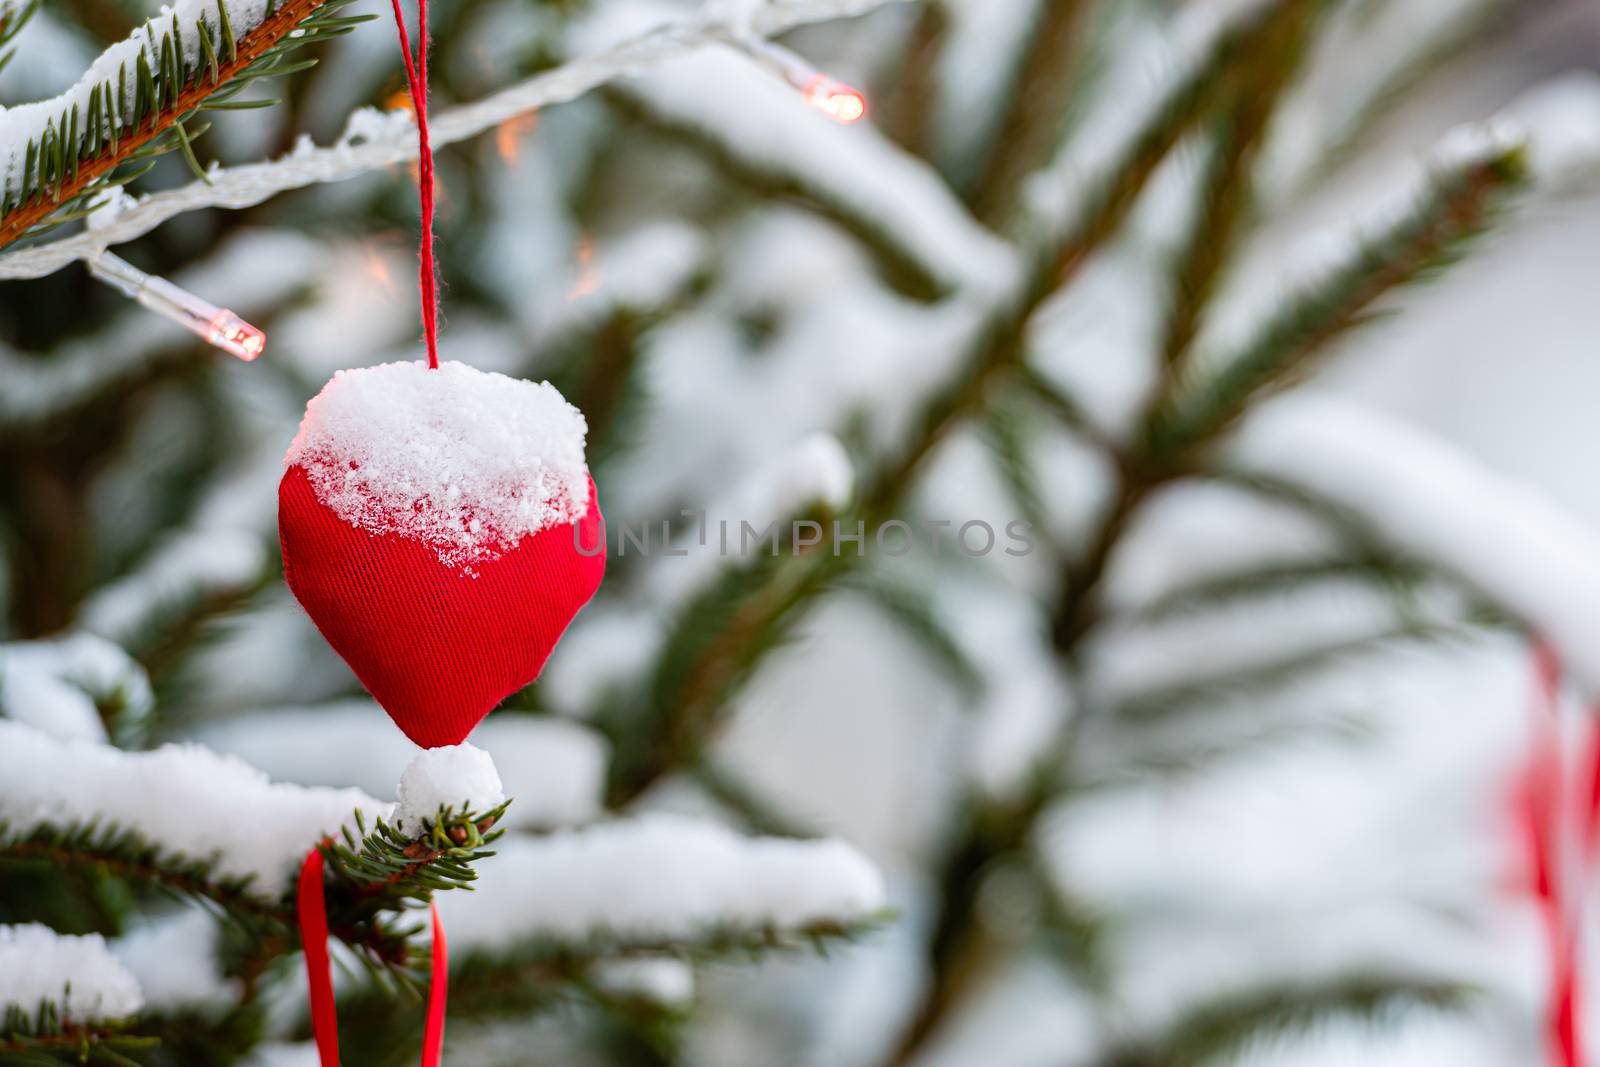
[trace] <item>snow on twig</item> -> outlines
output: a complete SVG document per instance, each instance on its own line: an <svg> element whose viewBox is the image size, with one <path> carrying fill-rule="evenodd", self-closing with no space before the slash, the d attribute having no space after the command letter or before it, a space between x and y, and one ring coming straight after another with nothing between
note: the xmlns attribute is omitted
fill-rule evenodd
<svg viewBox="0 0 1600 1067"><path fill-rule="evenodd" d="M76 936L58 934L42 924L0 925L0 1007L15 1007L30 1013L46 1001L54 1003L67 1020L82 1022L122 1018L140 1010L144 1000L135 978L110 953L103 937L97 934Z"/></svg>
<svg viewBox="0 0 1600 1067"><path fill-rule="evenodd" d="M208 180L142 197L89 232L0 256L0 279L41 277L107 247L132 240L177 215L207 207L237 209L253 206L281 192L319 183L338 181L414 158L417 148L411 121L360 110L351 116L343 139L320 149L305 141L278 160L230 168L213 167ZM470 104L444 110L430 119L430 139L436 148L471 138L511 118L578 97L601 84L725 39L731 30L727 24L690 20L667 24L541 74ZM792 0L763 6L751 16L751 32L768 37L795 26L865 13L893 0Z"/></svg>
<svg viewBox="0 0 1600 1067"><path fill-rule="evenodd" d="M50 640L18 642L0 646L0 714L59 738L103 742L108 737L97 706L100 701L116 700L135 717L148 713L153 699L149 682L142 668L117 645L91 634L75 634Z"/></svg>
<svg viewBox="0 0 1600 1067"><path fill-rule="evenodd" d="M263 709L201 730L197 739L217 751L233 754L278 779L325 787L350 783L379 796L393 790L402 770L421 750L394 727L379 707L369 701L351 701L314 707ZM588 822L600 814L607 754L605 743L593 731L565 719L503 712L490 717L473 731L472 742L491 753L512 803L502 824L512 829L551 828ZM304 743L313 735L317 744Z"/></svg>
<svg viewBox="0 0 1600 1067"><path fill-rule="evenodd" d="M465 743L422 750L406 767L398 784L394 823L401 832L420 836L442 809L481 814L500 806L506 798L500 777L490 754L473 745Z"/></svg>
<svg viewBox="0 0 1600 1067"><path fill-rule="evenodd" d="M218 755L196 745L170 744L149 752L129 752L81 741L60 741L20 723L0 721L0 820L24 833L41 824L59 828L94 823L137 830L147 841L194 859L214 858L216 875L223 878L252 878L257 892L270 896L282 893L301 855L322 836L350 823L357 808L371 816L386 816L391 807L356 789L315 789L270 781L265 774L234 757Z"/></svg>
<svg viewBox="0 0 1600 1067"><path fill-rule="evenodd" d="M1232 448L1232 458L1248 472L1287 482L1337 505L1362 518L1376 535L1399 548L1448 568L1495 603L1557 643L1587 685L1600 688L1600 536L1537 491L1490 470L1425 433L1357 405L1322 397L1300 396L1283 399L1251 417Z"/></svg>
<svg viewBox="0 0 1600 1067"><path fill-rule="evenodd" d="M237 980L225 975L219 961L219 926L216 917L203 908L191 907L135 926L130 932L112 942L110 947L117 960L131 972L142 989L146 1005L153 1010L167 1011L186 1008L226 1010L238 1002Z"/></svg>
<svg viewBox="0 0 1600 1067"><path fill-rule="evenodd" d="M540 838L506 838L497 843L494 863L486 864L472 894L444 894L438 901L454 946L493 948L522 938L582 942L607 935L648 939L691 938L714 926L797 929L819 924L865 921L884 906L884 887L879 873L859 851L841 840L805 841L771 838L743 838L720 825L678 816L658 814Z"/></svg>

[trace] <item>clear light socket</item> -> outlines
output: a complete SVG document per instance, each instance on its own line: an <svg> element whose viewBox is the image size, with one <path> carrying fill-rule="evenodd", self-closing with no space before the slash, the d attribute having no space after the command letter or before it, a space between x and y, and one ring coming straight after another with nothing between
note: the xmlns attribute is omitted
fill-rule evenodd
<svg viewBox="0 0 1600 1067"><path fill-rule="evenodd" d="M255 360L265 350L265 334L229 310L217 307L163 278L145 273L109 251L101 251L86 262L91 273L146 308L182 326L214 346L246 362Z"/></svg>

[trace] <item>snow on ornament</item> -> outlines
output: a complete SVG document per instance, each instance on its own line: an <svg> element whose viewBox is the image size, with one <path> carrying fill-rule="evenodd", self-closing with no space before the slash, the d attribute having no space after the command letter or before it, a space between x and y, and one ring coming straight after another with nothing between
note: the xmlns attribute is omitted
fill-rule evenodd
<svg viewBox="0 0 1600 1067"><path fill-rule="evenodd" d="M457 744L504 698L534 680L571 620L598 590L605 564L603 519L583 454L586 423L555 388L446 361L433 370L420 361L341 371L311 400L287 458L279 494L280 537L287 583L319 629L404 733L425 749Z"/></svg>

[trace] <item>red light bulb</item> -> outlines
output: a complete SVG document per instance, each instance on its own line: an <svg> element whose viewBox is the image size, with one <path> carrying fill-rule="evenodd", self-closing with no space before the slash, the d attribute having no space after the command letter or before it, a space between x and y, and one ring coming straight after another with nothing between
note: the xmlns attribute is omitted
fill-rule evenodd
<svg viewBox="0 0 1600 1067"><path fill-rule="evenodd" d="M802 95L807 104L821 111L840 124L851 124L863 118L867 110L865 97L860 91L826 74L817 74L802 88Z"/></svg>

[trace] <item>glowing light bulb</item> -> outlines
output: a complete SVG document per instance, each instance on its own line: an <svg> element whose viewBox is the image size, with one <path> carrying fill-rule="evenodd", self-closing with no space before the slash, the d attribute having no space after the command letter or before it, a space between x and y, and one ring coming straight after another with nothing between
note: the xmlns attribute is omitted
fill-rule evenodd
<svg viewBox="0 0 1600 1067"><path fill-rule="evenodd" d="M855 123L866 116L867 108L865 96L858 90L810 65L804 58L787 48L759 38L740 35L728 35L724 42L746 54L760 66L779 77L799 92L805 102L841 124Z"/></svg>
<svg viewBox="0 0 1600 1067"><path fill-rule="evenodd" d="M241 319L230 310L220 308L210 321L207 339L211 344L246 362L253 361L261 355L265 346L265 336L262 331Z"/></svg>
<svg viewBox="0 0 1600 1067"><path fill-rule="evenodd" d="M141 305L184 327L214 346L246 362L256 360L264 351L266 339L264 333L229 310L217 307L163 278L146 274L108 251L102 251L86 261L91 273Z"/></svg>
<svg viewBox="0 0 1600 1067"><path fill-rule="evenodd" d="M802 97L807 103L841 124L853 123L864 117L867 109L864 95L856 89L825 74L819 73L811 79L802 90Z"/></svg>

